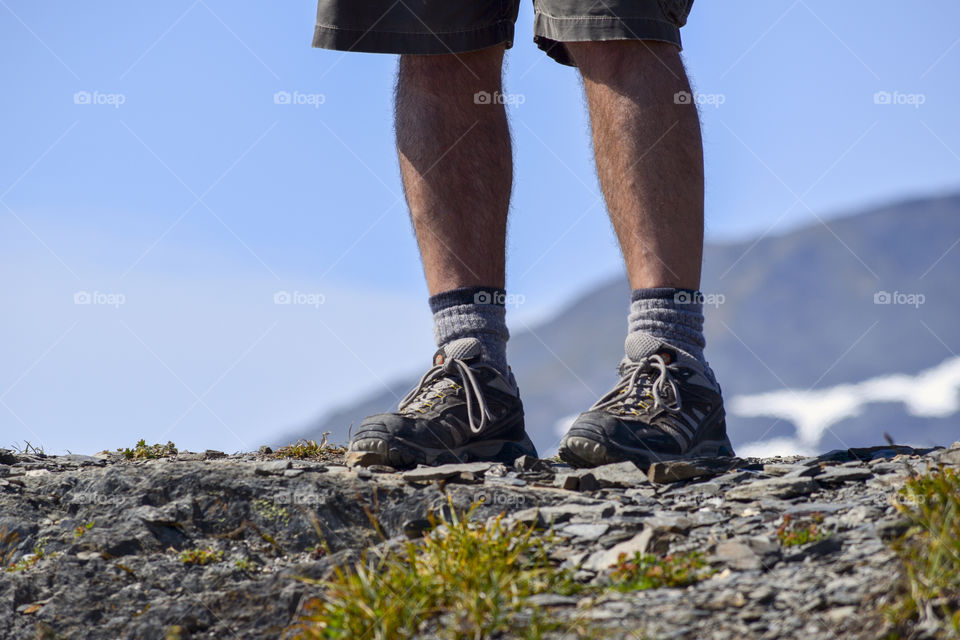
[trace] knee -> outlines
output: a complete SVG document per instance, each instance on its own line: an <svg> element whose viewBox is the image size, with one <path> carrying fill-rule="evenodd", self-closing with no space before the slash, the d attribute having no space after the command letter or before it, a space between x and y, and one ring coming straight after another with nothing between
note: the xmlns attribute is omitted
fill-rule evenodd
<svg viewBox="0 0 960 640"><path fill-rule="evenodd" d="M682 68L679 48L670 42L647 40L611 40L587 42L568 42L564 44L582 74L586 77L602 80L606 78L616 78L628 73L643 73L643 70L651 65L663 65L671 69Z"/></svg>
<svg viewBox="0 0 960 640"><path fill-rule="evenodd" d="M417 55L401 55L399 65L399 82L407 86L438 93L460 90L464 88L499 85L505 46L499 45L472 52L455 54Z"/></svg>

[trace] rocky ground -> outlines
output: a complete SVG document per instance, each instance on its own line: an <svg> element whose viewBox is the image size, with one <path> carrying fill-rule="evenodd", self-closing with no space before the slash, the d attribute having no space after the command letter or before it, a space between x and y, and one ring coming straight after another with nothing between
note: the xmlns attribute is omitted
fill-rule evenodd
<svg viewBox="0 0 960 640"><path fill-rule="evenodd" d="M414 536L426 514L451 500L460 508L481 501L474 517L483 520L504 511L514 521L551 523L561 542L554 555L586 582L597 579L623 552L667 553L700 550L717 572L694 586L577 597L543 594L533 604L570 623L586 622L616 638L764 638L813 637L876 638L885 626L879 611L898 577L898 563L885 541L904 529L890 501L911 466L919 470L938 462L960 466L960 442L949 449L918 450L892 446L834 451L815 458L737 459L653 466L647 474L626 463L580 472L558 463L521 458L513 467L478 462L397 473L387 468L350 470L335 457L324 461L276 459L270 454L181 453L157 459L130 461L117 454L49 456L0 451L0 560L17 569L0 572L0 638L278 638L297 617L299 606L318 589L297 577L323 578L333 566L355 559L364 547L385 543L372 524L375 520L386 538ZM795 523L815 518L826 538L803 545L785 547L777 533L787 515ZM208 564L184 562L183 551L206 548L214 552Z"/></svg>

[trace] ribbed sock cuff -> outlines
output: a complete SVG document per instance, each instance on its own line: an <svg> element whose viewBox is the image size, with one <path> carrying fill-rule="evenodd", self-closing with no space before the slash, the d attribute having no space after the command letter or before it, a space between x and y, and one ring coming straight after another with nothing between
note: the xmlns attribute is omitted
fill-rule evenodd
<svg viewBox="0 0 960 640"><path fill-rule="evenodd" d="M703 332L703 312L702 297L699 291L689 289L671 288L635 289L631 294L630 314L628 320L628 329L630 333L641 332L652 335L660 340L685 351L706 365L703 354L705 343Z"/></svg>
<svg viewBox="0 0 960 640"><path fill-rule="evenodd" d="M508 371L506 359L506 343L510 336L505 321L505 290L493 287L465 287L440 293L431 297L429 301L434 320L434 335L437 346L441 347L453 340L472 336L480 341L483 360L506 375Z"/></svg>
<svg viewBox="0 0 960 640"><path fill-rule="evenodd" d="M463 287L439 293L429 298L429 304L432 312L436 313L449 307L470 304L490 304L503 307L506 294L505 289L494 287L476 286L472 287Z"/></svg>

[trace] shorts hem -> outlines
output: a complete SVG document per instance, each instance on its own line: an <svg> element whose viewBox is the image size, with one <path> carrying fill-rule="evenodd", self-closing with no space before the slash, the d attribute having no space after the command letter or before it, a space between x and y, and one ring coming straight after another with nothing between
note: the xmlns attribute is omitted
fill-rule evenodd
<svg viewBox="0 0 960 640"><path fill-rule="evenodd" d="M610 16L590 16L562 17L552 16L537 12L534 19L534 40L538 47L557 62L570 66L576 66L563 43L568 42L625 40L650 40L668 42L682 49L682 45L679 26L667 21L644 17L630 18L622 18Z"/></svg>
<svg viewBox="0 0 960 640"><path fill-rule="evenodd" d="M312 47L346 51L397 54L439 54L464 53L478 50L505 43L507 49L512 48L514 35L514 23L505 20L478 28L459 31L435 33L348 29L325 25L316 25L312 43Z"/></svg>

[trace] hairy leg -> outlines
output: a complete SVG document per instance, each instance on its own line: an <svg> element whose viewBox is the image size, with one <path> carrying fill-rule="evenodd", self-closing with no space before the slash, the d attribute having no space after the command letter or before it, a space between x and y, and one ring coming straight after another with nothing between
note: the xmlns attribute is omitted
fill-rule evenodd
<svg viewBox="0 0 960 640"><path fill-rule="evenodd" d="M565 43L581 72L589 106L598 176L622 250L632 289L667 287L698 289L700 281L703 234L703 156L697 107L689 100L674 101L676 93L691 91L678 49L673 44L650 41L605 41Z"/></svg>
<svg viewBox="0 0 960 640"><path fill-rule="evenodd" d="M503 45L469 53L454 55L404 55L400 59L396 91L395 114L397 146L403 183L431 295L456 288L470 286L504 287L505 238L512 179L512 160L510 138L504 106L489 98L501 90L501 72L504 50Z"/></svg>

